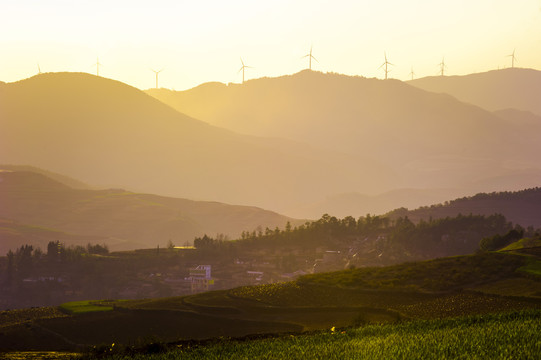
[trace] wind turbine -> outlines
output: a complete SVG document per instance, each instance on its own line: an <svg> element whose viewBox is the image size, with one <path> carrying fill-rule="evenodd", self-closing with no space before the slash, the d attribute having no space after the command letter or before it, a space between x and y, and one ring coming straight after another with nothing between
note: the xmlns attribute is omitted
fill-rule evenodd
<svg viewBox="0 0 541 360"><path fill-rule="evenodd" d="M511 57L512 63L511 69L512 68L514 68L514 63L516 59L515 54L515 50L517 49L514 49L512 53L513 54L507 55L507 57Z"/></svg>
<svg viewBox="0 0 541 360"><path fill-rule="evenodd" d="M445 64L444 58L442 58L442 62L439 64L438 64L440 67L440 75L443 76L444 76L444 72L446 67L448 67Z"/></svg>
<svg viewBox="0 0 541 360"><path fill-rule="evenodd" d="M310 57L309 58L309 70L311 70L311 60L314 59L317 63L318 61L312 54L312 46L311 46L309 54L306 55L300 58Z"/></svg>
<svg viewBox="0 0 541 360"><path fill-rule="evenodd" d="M242 83L244 83L245 79L245 68L253 68L250 66L246 66L243 61L241 57L240 59L242 64L242 66L239 70L239 72L242 71Z"/></svg>
<svg viewBox="0 0 541 360"><path fill-rule="evenodd" d="M163 68L158 71L151 69L155 74L156 78L156 89L158 89L158 74L165 69Z"/></svg>
<svg viewBox="0 0 541 360"><path fill-rule="evenodd" d="M411 75L411 80L415 79L414 78L415 73L414 72L413 67L411 67L411 72L407 75Z"/></svg>
<svg viewBox="0 0 541 360"><path fill-rule="evenodd" d="M93 65L96 65L97 69L97 76L99 76L99 69L100 65L104 65L99 62L99 58L97 56L97 62Z"/></svg>
<svg viewBox="0 0 541 360"><path fill-rule="evenodd" d="M38 75L41 74L42 74L39 63L37 63L38 71Z"/></svg>
<svg viewBox="0 0 541 360"><path fill-rule="evenodd" d="M389 62L388 61L386 56L386 52L384 52L385 62L378 68L380 68L384 67L385 75L385 79L389 78L388 77L388 72L391 70L388 70L388 65L390 65L394 66L395 65Z"/></svg>

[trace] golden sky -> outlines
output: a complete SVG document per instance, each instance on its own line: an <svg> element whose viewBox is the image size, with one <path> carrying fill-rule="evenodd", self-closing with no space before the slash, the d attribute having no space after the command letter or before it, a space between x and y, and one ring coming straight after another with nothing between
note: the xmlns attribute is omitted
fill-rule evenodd
<svg viewBox="0 0 541 360"><path fill-rule="evenodd" d="M516 49L516 66L541 69L541 0L464 0L308 1L201 0L197 1L171 0L142 1L136 0L0 0L0 81L12 82L38 73L38 62L42 72L76 71L96 73L96 57L102 65L100 75L125 82L142 89L155 87L155 76L150 69L164 69L159 78L160 87L182 90L210 81L241 82L242 78L240 57L252 68L246 70L246 79L296 73L309 65L307 59L300 59L313 47L313 54L319 61L312 64L314 70L382 78L384 74L380 67L385 52L393 66L388 76L404 80L409 79L412 66L416 77L436 75L443 57L447 65L446 74L459 75L511 66L509 55Z"/></svg>

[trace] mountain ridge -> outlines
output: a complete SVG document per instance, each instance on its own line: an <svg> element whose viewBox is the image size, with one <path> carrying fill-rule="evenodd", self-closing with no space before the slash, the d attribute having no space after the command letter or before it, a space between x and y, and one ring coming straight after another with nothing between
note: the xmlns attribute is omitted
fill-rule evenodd
<svg viewBox="0 0 541 360"><path fill-rule="evenodd" d="M480 106L490 111L495 111L509 108L530 111L541 117L541 105L538 100L537 94L541 93L541 72L535 69L521 68L508 68L504 69L459 76L434 76L411 80L406 83L428 91L450 94L458 99Z"/></svg>
<svg viewBox="0 0 541 360"><path fill-rule="evenodd" d="M398 185L380 192L401 188L435 189L448 188L461 190L464 195L482 191L480 183L489 186L487 190L514 190L537 185L531 183L530 173L539 173L541 165L535 155L541 148L534 135L541 132L541 123L517 113L492 113L475 104L462 102L452 95L427 91L397 80L385 80L304 70L296 74L272 78L253 79L241 84L208 83L189 90L176 92L162 89L148 89L148 93L178 110L213 124L248 134L258 135L264 133L354 154L375 157L395 171ZM514 180L500 181L511 174ZM347 191L337 191L329 196L334 196ZM500 188L491 187L493 183L500 183ZM367 193L355 188L354 193ZM323 197L316 201L324 201Z"/></svg>
<svg viewBox="0 0 541 360"><path fill-rule="evenodd" d="M3 205L0 209L0 218L9 219L25 226L40 227L73 235L74 241L83 236L92 239L100 239L116 250L122 250L165 245L170 240L179 245L192 242L195 237L205 234L213 235L219 233L233 237L238 237L242 231L277 227L283 227L288 221L296 223L301 221L255 207L229 205L217 202L200 202L186 199L170 198L149 194L138 194L119 189L95 190L74 189L36 172L20 171L0 171L0 201ZM62 235L63 240L71 237Z"/></svg>
<svg viewBox="0 0 541 360"><path fill-rule="evenodd" d="M289 206L307 201L336 187L350 190L360 187L373 191L392 185L394 178L386 167L379 165L377 160L364 160L357 156L347 158L331 151L316 150L297 142L246 136L216 127L182 114L139 90L121 83L87 74L71 73L48 73L4 86L0 92L0 107L3 112L0 122L3 130L0 136L0 163L29 164L74 177L98 187L126 187L139 192L157 193L170 196L258 206L279 211ZM369 170L373 176L367 178L359 166Z"/></svg>
<svg viewBox="0 0 541 360"><path fill-rule="evenodd" d="M465 215L469 214L490 216L497 213L504 215L507 220L525 227L532 226L535 228L541 228L541 219L538 217L541 212L541 187L536 187L517 191L506 191L487 193L479 193L472 196L467 196L458 198L429 206L423 206L412 210L404 209L396 209L386 214L392 218L407 216L413 221L418 222L421 220L427 221L431 218L438 219L436 218L452 217L461 214Z"/></svg>

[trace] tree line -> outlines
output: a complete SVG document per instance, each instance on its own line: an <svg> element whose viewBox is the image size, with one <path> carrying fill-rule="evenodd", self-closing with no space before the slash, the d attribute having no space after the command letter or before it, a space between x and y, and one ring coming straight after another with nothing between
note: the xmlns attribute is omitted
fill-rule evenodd
<svg viewBox="0 0 541 360"><path fill-rule="evenodd" d="M271 251L276 249L301 248L306 250L318 247L337 248L348 246L357 241L370 240L377 241L381 251L399 253L405 251L417 257L444 256L470 253L478 249L481 239L499 234L505 234L514 229L524 235L526 231L518 225L513 225L502 214L486 215L461 215L436 219L422 220L415 225L407 216L394 219L384 216L376 216L368 214L357 219L350 216L341 219L325 214L319 220L292 227L289 221L283 230L278 228L252 231L244 231L239 239L231 241L206 236L194 238L194 246L199 250L224 254L246 250L266 249Z"/></svg>

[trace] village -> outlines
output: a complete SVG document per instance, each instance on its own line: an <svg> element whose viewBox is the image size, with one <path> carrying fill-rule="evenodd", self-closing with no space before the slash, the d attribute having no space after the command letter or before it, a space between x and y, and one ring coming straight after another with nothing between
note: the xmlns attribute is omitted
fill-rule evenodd
<svg viewBox="0 0 541 360"><path fill-rule="evenodd" d="M75 258L57 259L53 261L39 251L33 251L30 258L29 269L19 269L8 271L7 258L0 258L0 310L37 306L54 306L64 302L93 298L98 299L137 299L187 295L212 290L228 289L241 286L287 282L306 274L345 269L355 256L353 249L329 250L321 247L307 251L300 249L277 250L270 252L263 249L243 253L236 256L229 254L209 254L192 246L176 247L138 250L126 252L115 252L104 254L83 254Z"/></svg>

